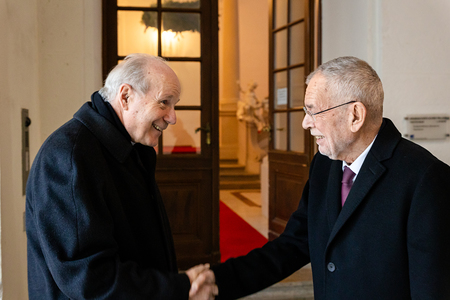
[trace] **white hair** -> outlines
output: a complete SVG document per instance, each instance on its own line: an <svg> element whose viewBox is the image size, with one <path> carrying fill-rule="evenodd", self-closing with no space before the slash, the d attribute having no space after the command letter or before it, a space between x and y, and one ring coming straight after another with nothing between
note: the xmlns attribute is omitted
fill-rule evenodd
<svg viewBox="0 0 450 300"><path fill-rule="evenodd" d="M327 95L336 104L354 100L362 103L366 106L369 115L373 120L382 118L384 95L383 87L380 79L375 70L366 62L355 57L347 56L334 59L323 64L319 67L307 77L306 84L308 84L314 75L319 74L323 76L326 80Z"/></svg>
<svg viewBox="0 0 450 300"><path fill-rule="evenodd" d="M120 86L123 84L130 84L136 91L142 95L145 95L150 89L150 79L152 75L149 71L149 66L156 62L161 62L165 63L164 59L160 57L141 53L129 54L124 60L113 68L106 78L104 86L98 91L105 101L110 102L115 99L115 97L119 91Z"/></svg>

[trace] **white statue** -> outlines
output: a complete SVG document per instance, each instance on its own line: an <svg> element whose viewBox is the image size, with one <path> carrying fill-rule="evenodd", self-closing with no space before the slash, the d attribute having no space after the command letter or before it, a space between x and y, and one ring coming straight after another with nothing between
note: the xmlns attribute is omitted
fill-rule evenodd
<svg viewBox="0 0 450 300"><path fill-rule="evenodd" d="M236 114L239 121L245 121L249 123L253 123L256 125L258 132L261 132L263 129L268 127L266 119L267 113L267 105L257 98L256 94L254 92L258 84L254 81L248 84L248 90L244 92L241 87L239 81L238 82L240 92L244 95L243 100L238 100L238 106Z"/></svg>

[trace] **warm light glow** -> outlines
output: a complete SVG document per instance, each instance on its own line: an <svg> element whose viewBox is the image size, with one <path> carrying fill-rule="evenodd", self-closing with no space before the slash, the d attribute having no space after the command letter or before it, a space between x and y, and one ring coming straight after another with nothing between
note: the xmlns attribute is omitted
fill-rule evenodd
<svg viewBox="0 0 450 300"><path fill-rule="evenodd" d="M126 56L132 53L145 53L153 55L157 55L158 53L157 41L158 33L157 29L150 27L146 30L145 25L140 22L142 16L142 12L136 11L118 11L118 54L121 56Z"/></svg>
<svg viewBox="0 0 450 300"><path fill-rule="evenodd" d="M200 57L200 32L185 31L177 33L170 30L168 31L162 31L162 55L165 56L191 57Z"/></svg>
<svg viewBox="0 0 450 300"><path fill-rule="evenodd" d="M177 41L177 34L174 32L170 30L168 31L164 31L163 30L161 40L162 38L162 46L163 52L167 55L170 53L176 53L177 43L179 43L179 41Z"/></svg>
<svg viewBox="0 0 450 300"><path fill-rule="evenodd" d="M125 56L131 53L146 53L154 55L158 55L158 32L156 28L151 27L145 28L145 25L140 22L142 16L142 12L136 11L119 11L118 16L118 51L120 56ZM201 57L200 45L201 37L199 32L185 31L178 33L170 31L163 31L161 36L162 42L162 56L171 57L169 56L182 57Z"/></svg>

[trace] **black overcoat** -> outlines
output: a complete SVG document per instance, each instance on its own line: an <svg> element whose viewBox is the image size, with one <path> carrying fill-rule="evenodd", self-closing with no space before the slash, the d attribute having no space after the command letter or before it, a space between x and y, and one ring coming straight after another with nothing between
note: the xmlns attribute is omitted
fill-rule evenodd
<svg viewBox="0 0 450 300"><path fill-rule="evenodd" d="M384 119L380 131L360 170L344 206L340 209L340 190L342 175L342 162L332 160L318 153L312 161L308 181L305 186L298 208L291 217L284 232L280 237L243 257L232 259L213 268L219 288L220 299L231 299L260 290L286 277L310 261L312 267L315 299L345 300L352 299L396 300L403 299L450 299L450 167L436 158L423 148L403 138L390 120Z"/></svg>
<svg viewBox="0 0 450 300"><path fill-rule="evenodd" d="M190 286L188 277L184 274L178 274L172 238L164 207L154 177L156 155L154 149L137 144L133 146L116 127L94 109L89 101L75 114L74 118L53 133L43 144L35 159L29 175L26 204L26 225L28 241L28 273L29 299L187 299Z"/></svg>

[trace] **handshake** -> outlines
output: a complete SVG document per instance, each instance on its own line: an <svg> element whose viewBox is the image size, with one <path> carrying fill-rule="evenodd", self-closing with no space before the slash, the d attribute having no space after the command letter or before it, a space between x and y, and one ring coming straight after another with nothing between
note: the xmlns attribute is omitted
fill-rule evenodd
<svg viewBox="0 0 450 300"><path fill-rule="evenodd" d="M191 288L189 294L189 299L196 300L196 299L203 300L205 299L210 300L214 300L218 293L218 288L215 282L215 276L213 272L209 269L210 267L208 263L203 265L198 265L186 271L186 273L189 278L191 284Z"/></svg>

